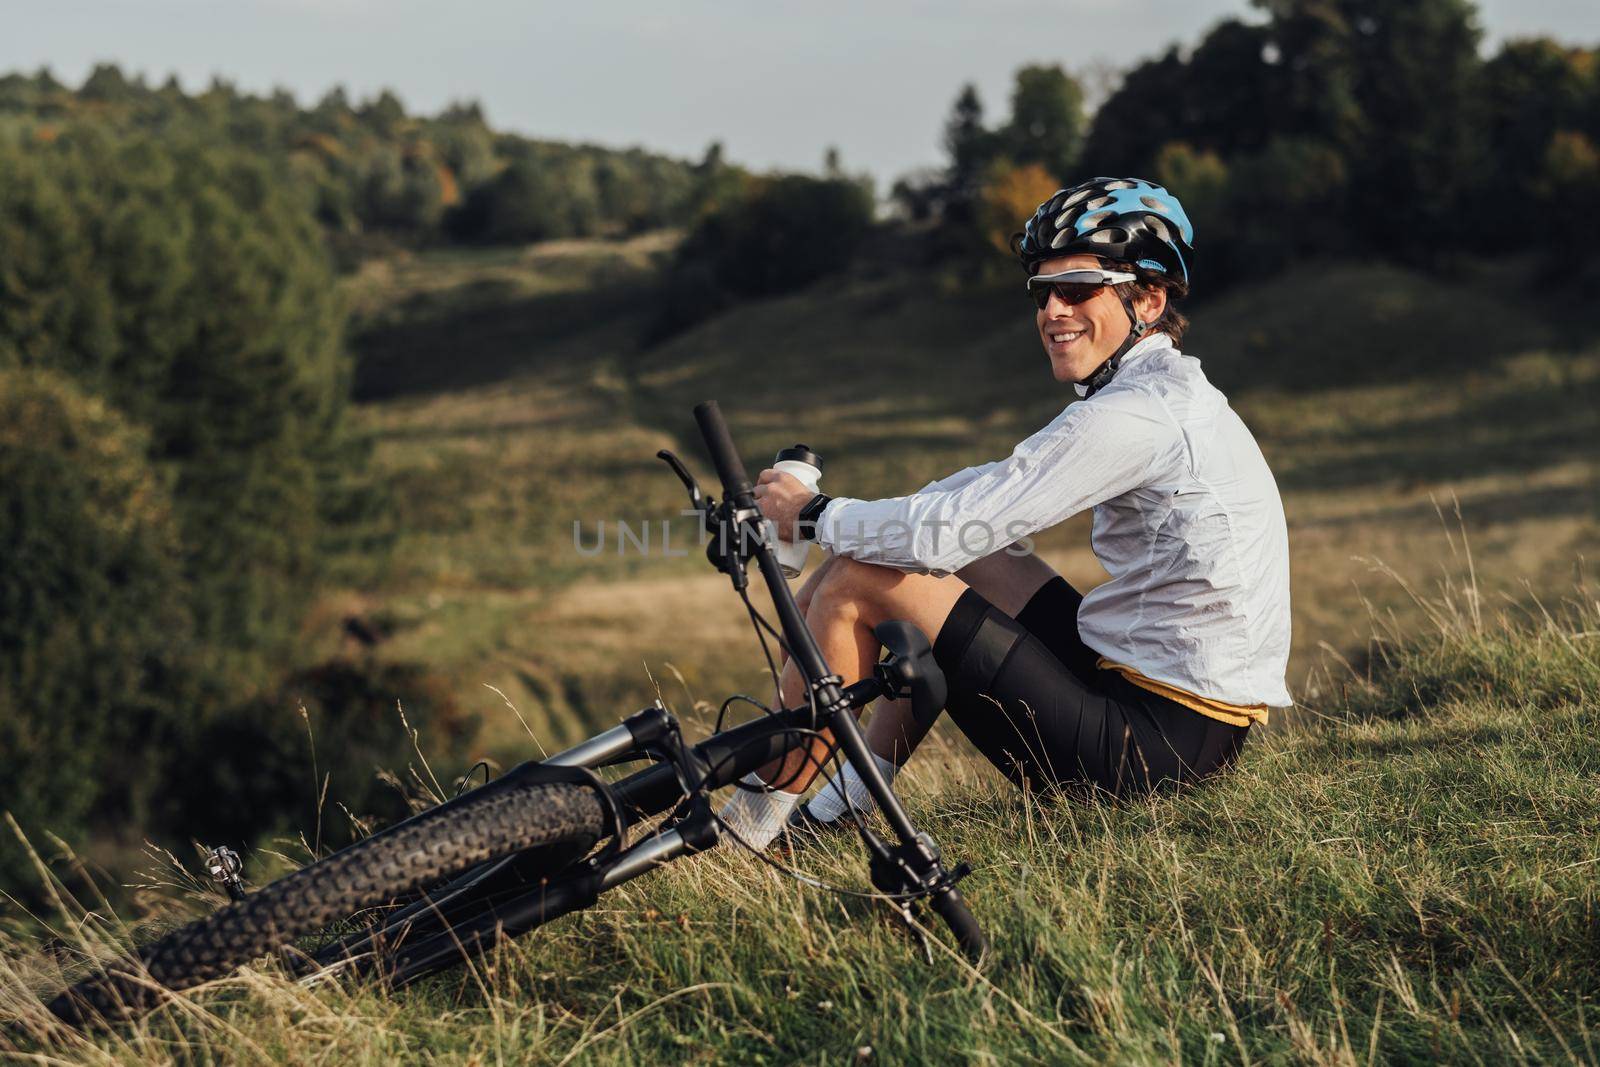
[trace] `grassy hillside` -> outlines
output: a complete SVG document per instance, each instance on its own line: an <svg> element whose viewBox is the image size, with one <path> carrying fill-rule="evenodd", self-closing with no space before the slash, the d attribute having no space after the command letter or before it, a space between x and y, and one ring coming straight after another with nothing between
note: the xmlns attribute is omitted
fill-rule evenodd
<svg viewBox="0 0 1600 1067"><path fill-rule="evenodd" d="M0 945L0 1014L24 1027L0 1039L0 1050L97 1062L197 1061L692 1062L1255 1062L1595 1060L1596 952L1598 604L1572 568L1600 545L1600 348L1552 331L1545 313L1494 288L1326 263L1198 308L1190 344L1257 433L1283 488L1291 527L1296 636L1290 680L1305 706L1251 743L1237 774L1186 795L1125 807L1036 803L1006 788L958 739L944 735L904 780L914 810L952 855L975 862L969 896L1000 950L980 973L937 949L931 966L877 908L796 885L732 851L635 883L478 969L391 996L363 987L298 988L267 967L228 981L141 1027L89 1043L40 1031L36 992L58 984L85 940L129 938L130 929L64 901L45 952L33 931ZM582 555L573 549L572 524L672 519L681 492L652 454L672 446L707 476L688 410L698 399L719 398L751 463L800 438L825 454L832 491L865 496L904 492L957 467L995 457L1056 413L1070 395L1049 381L1018 286L952 292L927 279L870 269L792 297L743 307L659 348L641 349L652 266L671 244L659 236L617 246L572 243L508 253L433 253L372 265L350 283L375 468L391 489L398 539L388 559L345 558L346 590L320 604L310 625L335 652L346 617L369 621L382 640L359 655L420 661L445 672L488 725L479 746L504 761L561 744L660 695L696 723L729 691L761 691L760 661L736 602L698 556ZM139 929L200 905L170 868L142 879L128 918ZM1078 584L1099 580L1081 518L1041 538L1041 552ZM845 841L794 857L797 866L852 885L865 880L857 848ZM254 856L257 878L307 853L297 840ZM1432 601L1412 596L1442 575L1465 576Z"/></svg>
<svg viewBox="0 0 1600 1067"><path fill-rule="evenodd" d="M490 724L486 742L503 754L528 748L521 724L484 685L505 691L547 744L560 744L645 702L676 671L704 697L759 684L759 662L726 586L697 556L662 557L659 523L676 515L682 495L653 452L673 446L709 478L688 409L707 396L719 399L754 470L780 446L804 439L825 456L830 491L865 496L900 494L961 466L997 457L1060 410L1071 394L1050 380L1019 285L949 292L935 279L875 267L788 298L747 305L653 350L638 346L651 305L646 270L666 245L652 237L620 246L573 243L473 258L452 251L374 267L356 281L367 424L379 441L374 463L392 489L400 541L390 567L350 559L351 592L324 605L327 630L346 613L373 617L393 637L377 651L442 667ZM1257 433L1283 488L1290 522L1297 632L1290 680L1304 701L1326 699L1315 673L1328 645L1346 657L1363 654L1369 607L1418 619L1395 584L1371 578L1373 557L1424 580L1462 548L1445 530L1469 532L1485 582L1497 588L1564 589L1574 560L1600 547L1600 348L1556 334L1544 308L1505 296L1503 283L1444 283L1390 268L1325 263L1197 308L1189 344ZM1039 539L1043 554L1077 584L1100 581L1082 517ZM614 524L604 553L586 558L573 549L573 521L592 547L598 521L651 522L656 553L618 555ZM671 548L683 551L695 535L677 519Z"/></svg>
<svg viewBox="0 0 1600 1067"><path fill-rule="evenodd" d="M1600 602L1588 588L1514 626L1483 619L1478 590L1458 585L1418 607L1433 622L1406 645L1385 643L1369 674L1343 676L1320 718L1252 740L1239 769L1220 783L1139 805L1062 804L1026 799L956 751L933 751L909 773L905 788L915 812L951 854L975 863L966 891L998 950L980 971L963 964L937 939L931 964L879 908L801 886L735 852L709 855L632 884L505 951L490 964L390 995L362 986L295 987L269 965L223 982L135 1028L89 1040L44 1030L34 991L54 986L75 956L10 942L0 946L0 1014L18 1023L0 1049L90 1062L495 1063L827 1062L1148 1063L1592 1062L1598 1057L1592 1025L1599 989L1600 756L1592 739L1600 725ZM845 841L788 857L798 868L856 886L866 878L856 845ZM74 910L53 920L69 942L90 931Z"/></svg>

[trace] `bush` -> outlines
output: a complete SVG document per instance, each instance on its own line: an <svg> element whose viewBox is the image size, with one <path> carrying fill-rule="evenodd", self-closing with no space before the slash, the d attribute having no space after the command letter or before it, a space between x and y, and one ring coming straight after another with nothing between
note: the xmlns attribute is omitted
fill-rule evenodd
<svg viewBox="0 0 1600 1067"><path fill-rule="evenodd" d="M756 184L749 194L711 211L685 240L663 283L663 306L648 334L652 340L664 339L723 309L735 300L767 297L793 291L847 267L872 226L872 197L864 186L849 180L785 176Z"/></svg>
<svg viewBox="0 0 1600 1067"><path fill-rule="evenodd" d="M871 196L860 186L847 180L821 180L791 175L770 180L747 197L711 214L687 237L683 251L684 259L709 262L718 283L729 292L744 297L764 297L792 291L846 267L872 226Z"/></svg>
<svg viewBox="0 0 1600 1067"><path fill-rule="evenodd" d="M208 843L251 844L264 833L286 830L341 843L352 839L347 812L381 825L410 814L405 798L380 772L404 776L411 765L428 781L414 746L421 746L447 793L462 770L464 747L476 728L476 720L461 713L444 679L415 664L332 660L294 673L271 692L220 712L196 733L189 763L171 773L161 821L176 833Z"/></svg>
<svg viewBox="0 0 1600 1067"><path fill-rule="evenodd" d="M116 811L122 818L141 809L149 785L147 760L177 732L178 695L189 628L181 592L177 527L167 486L147 461L145 435L62 375L38 370L0 370L0 605L0 749L7 765L0 777L0 810L10 811L26 830L49 829L70 840L80 837L94 813ZM0 851L0 883L14 885L25 864L14 844Z"/></svg>

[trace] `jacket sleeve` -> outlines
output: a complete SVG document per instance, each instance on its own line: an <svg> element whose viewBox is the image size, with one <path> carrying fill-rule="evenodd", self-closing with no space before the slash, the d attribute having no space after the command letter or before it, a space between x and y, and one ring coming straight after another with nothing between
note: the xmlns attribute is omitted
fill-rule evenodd
<svg viewBox="0 0 1600 1067"><path fill-rule="evenodd" d="M940 479L933 480L916 492L920 493L932 491L951 490L959 488L977 477L999 465L999 460L969 467Z"/></svg>
<svg viewBox="0 0 1600 1067"><path fill-rule="evenodd" d="M1048 425L1019 444L1008 459L968 470L977 472L958 484L935 483L911 495L877 500L833 499L818 519L817 542L837 554L905 570L946 574L1034 532L1048 528L1085 509L1162 478L1183 455L1181 434L1164 407L1152 397L1125 394L1100 401L1073 404Z"/></svg>

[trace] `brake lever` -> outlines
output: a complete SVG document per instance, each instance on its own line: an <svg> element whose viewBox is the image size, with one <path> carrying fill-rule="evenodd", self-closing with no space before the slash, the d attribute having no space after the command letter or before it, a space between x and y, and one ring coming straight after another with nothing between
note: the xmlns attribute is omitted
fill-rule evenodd
<svg viewBox="0 0 1600 1067"><path fill-rule="evenodd" d="M916 921L910 900L891 901L891 910L904 929L906 934L917 943L920 948L926 964L932 967L934 960L930 942L924 930Z"/></svg>
<svg viewBox="0 0 1600 1067"><path fill-rule="evenodd" d="M684 485L689 494L691 507L704 513L713 506L713 502L704 496L696 480L681 459L668 449L661 449L656 453L657 457L666 462Z"/></svg>

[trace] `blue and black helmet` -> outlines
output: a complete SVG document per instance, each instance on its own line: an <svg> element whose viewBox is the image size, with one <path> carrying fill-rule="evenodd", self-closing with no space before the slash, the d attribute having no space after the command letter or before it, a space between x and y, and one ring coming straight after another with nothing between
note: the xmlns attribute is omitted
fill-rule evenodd
<svg viewBox="0 0 1600 1067"><path fill-rule="evenodd" d="M1125 262L1188 283L1193 237L1192 226L1177 198L1161 186L1141 179L1097 177L1070 189L1059 190L1039 207L1013 246L1030 275L1041 261L1057 256L1088 254L1119 262Z"/></svg>

